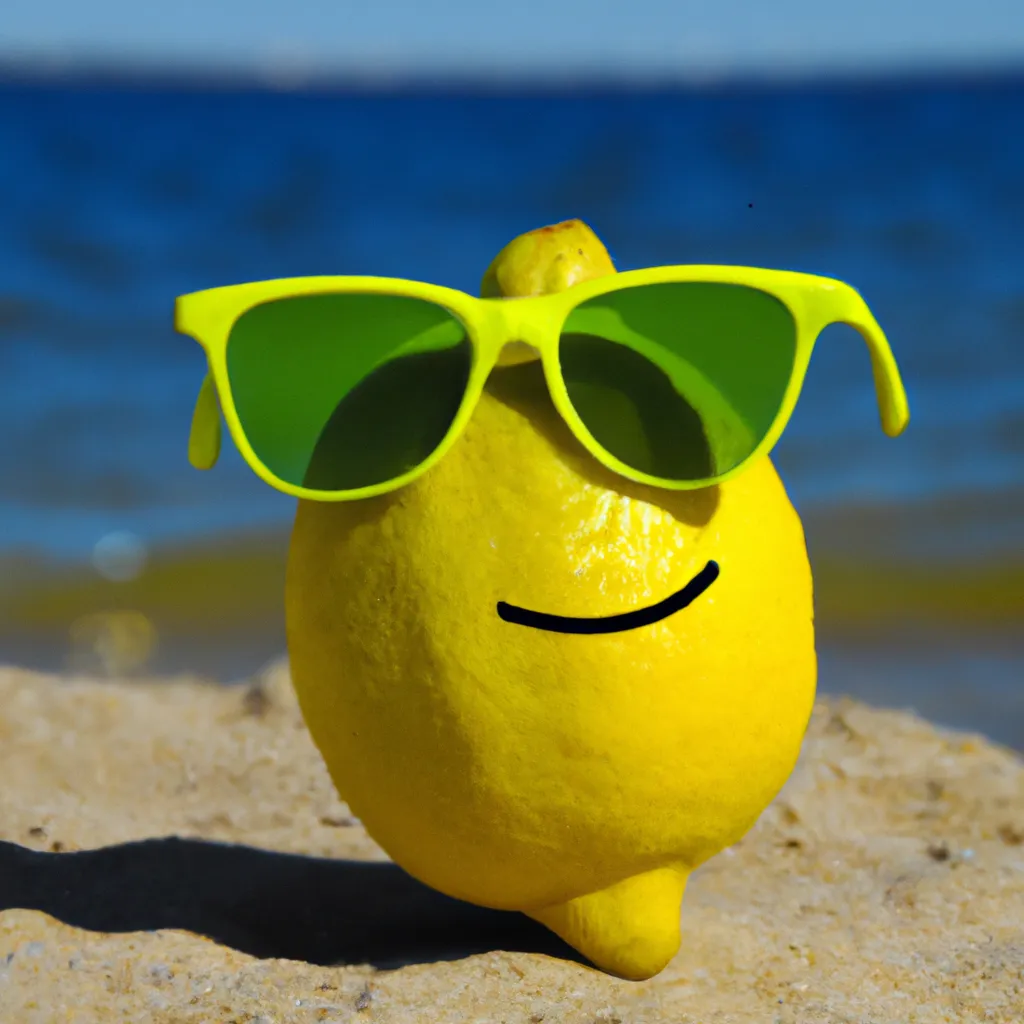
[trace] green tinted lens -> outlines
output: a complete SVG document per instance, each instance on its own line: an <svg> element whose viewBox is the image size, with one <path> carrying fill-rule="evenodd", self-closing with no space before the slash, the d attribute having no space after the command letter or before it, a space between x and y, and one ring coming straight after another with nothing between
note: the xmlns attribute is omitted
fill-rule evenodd
<svg viewBox="0 0 1024 1024"><path fill-rule="evenodd" d="M465 394L472 361L471 345L461 321L439 305L412 298L371 294L321 294L273 300L248 310L234 325L227 346L228 375L234 402L245 436L262 463L284 482L322 491L352 490L396 479L421 464L435 451L450 429Z"/></svg>
<svg viewBox="0 0 1024 1024"><path fill-rule="evenodd" d="M605 450L633 469L658 478L680 482L702 480L724 474L745 460L765 437L777 415L792 374L796 344L796 324L786 306L767 293L749 287L715 283L687 282L643 285L614 291L587 301L572 311L563 327L559 347L561 369L571 403L590 433Z"/></svg>

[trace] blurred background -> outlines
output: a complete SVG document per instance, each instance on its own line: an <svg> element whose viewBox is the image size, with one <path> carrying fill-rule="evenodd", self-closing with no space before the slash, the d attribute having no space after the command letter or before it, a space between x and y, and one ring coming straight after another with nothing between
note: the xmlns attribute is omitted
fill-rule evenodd
<svg viewBox="0 0 1024 1024"><path fill-rule="evenodd" d="M188 671L238 681L284 651L282 584L293 501L258 482L229 445L214 473L194 472L185 459L191 410L205 367L198 345L172 332L172 301L180 292L255 279L322 273L409 276L474 291L493 254L517 233L576 216L595 227L622 269L667 263L735 263L794 269L844 278L862 290L889 335L908 384L913 422L900 440L881 434L864 343L849 329L833 326L821 337L799 407L773 457L804 520L815 575L822 689L917 711L1024 749L1024 7L1020 0L864 0L856 5L810 1L521 0L507 8L461 0L446 3L228 0L141 6L125 0L5 0L0 30L0 663L116 675Z"/></svg>

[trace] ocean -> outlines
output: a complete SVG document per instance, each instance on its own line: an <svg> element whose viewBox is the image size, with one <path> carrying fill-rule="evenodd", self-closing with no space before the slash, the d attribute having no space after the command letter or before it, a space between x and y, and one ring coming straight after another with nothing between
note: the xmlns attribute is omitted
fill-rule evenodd
<svg viewBox="0 0 1024 1024"><path fill-rule="evenodd" d="M1024 747L1024 648L1020 594L1004 579L1024 558L1024 77L983 80L726 85L675 90L483 91L298 91L135 83L0 83L0 564L8 565L8 589L25 563L86 565L101 537L128 530L153 550L252 531L286 535L295 502L259 483L229 446L214 473L196 473L186 461L189 420L205 363L198 345L172 331L173 298L188 291L247 280L310 274L374 274L423 279L472 291L496 251L515 235L543 224L580 216L606 241L620 269L671 263L733 263L807 271L846 279L863 293L890 338L908 387L913 421L904 437L890 440L880 430L866 349L852 330L835 325L821 337L796 414L772 456L805 523L813 563L954 578L1003 573L997 612L984 616L967 597L963 607L866 617L838 595L822 608L821 687L902 705ZM0 659L50 666L58 646L23 649L0 628ZM226 657L241 673L257 655L241 649Z"/></svg>

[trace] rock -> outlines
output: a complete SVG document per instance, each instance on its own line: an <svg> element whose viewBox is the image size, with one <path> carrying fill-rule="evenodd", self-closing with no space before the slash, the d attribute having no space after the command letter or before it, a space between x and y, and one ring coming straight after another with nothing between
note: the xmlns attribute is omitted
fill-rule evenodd
<svg viewBox="0 0 1024 1024"><path fill-rule="evenodd" d="M109 1021L287 1024L323 1021L542 1022L856 1022L1021 1021L1024 1017L1024 767L1018 756L978 738L937 729L909 714L876 710L848 701L820 700L794 777L748 836L695 873L684 902L682 952L662 975L643 983L620 982L570 959L570 951L522 916L468 907L429 891L392 866L338 799L299 715L284 666L278 664L247 686L221 686L186 679L138 683L47 677L14 669L0 670L0 1016L4 1024L99 1024Z"/></svg>

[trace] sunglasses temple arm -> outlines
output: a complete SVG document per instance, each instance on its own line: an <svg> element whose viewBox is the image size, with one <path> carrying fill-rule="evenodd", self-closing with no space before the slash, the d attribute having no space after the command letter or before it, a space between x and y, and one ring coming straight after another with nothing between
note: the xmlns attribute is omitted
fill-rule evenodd
<svg viewBox="0 0 1024 1024"><path fill-rule="evenodd" d="M192 419L188 450L189 461L194 468L204 470L212 469L218 460L221 444L221 413L216 388L211 374L208 372L204 379L198 395Z"/></svg>
<svg viewBox="0 0 1024 1024"><path fill-rule="evenodd" d="M891 437L899 436L905 429L909 421L909 406L902 379L888 340L862 297L851 288L847 296L845 315L838 319L859 331L867 344L871 359L874 382L883 430Z"/></svg>

